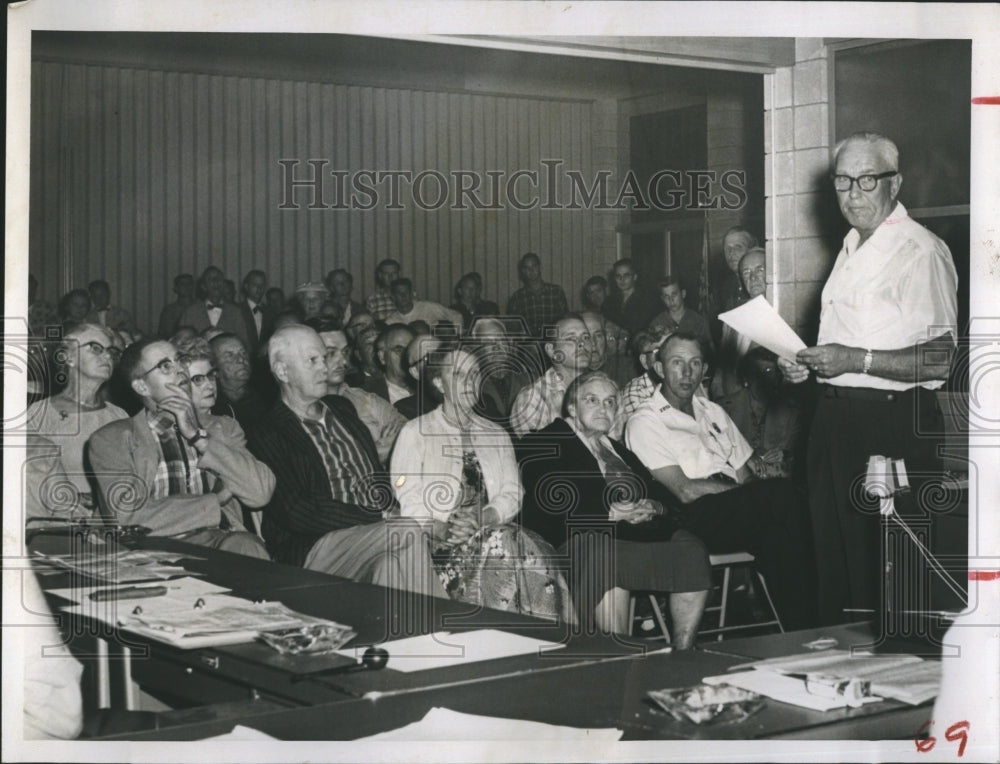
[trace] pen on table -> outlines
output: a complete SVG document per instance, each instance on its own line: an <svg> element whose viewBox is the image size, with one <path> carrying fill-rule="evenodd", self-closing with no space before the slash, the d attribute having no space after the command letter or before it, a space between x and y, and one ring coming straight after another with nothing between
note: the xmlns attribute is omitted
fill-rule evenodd
<svg viewBox="0 0 1000 764"><path fill-rule="evenodd" d="M116 599L133 599L155 597L166 595L167 591L167 586L132 586L130 587L119 587L96 590L90 593L89 598L94 601L106 601Z"/></svg>

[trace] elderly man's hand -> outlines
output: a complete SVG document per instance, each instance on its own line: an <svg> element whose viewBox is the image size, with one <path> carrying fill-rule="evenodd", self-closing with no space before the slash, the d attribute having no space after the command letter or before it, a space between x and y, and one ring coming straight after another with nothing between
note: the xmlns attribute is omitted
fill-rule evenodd
<svg viewBox="0 0 1000 764"><path fill-rule="evenodd" d="M785 379L791 383L796 384L804 382L809 376L810 372L807 366L784 359L779 357L777 363Z"/></svg>
<svg viewBox="0 0 1000 764"><path fill-rule="evenodd" d="M860 371L863 363L864 351L860 349L845 346L838 344L825 344L800 351L797 356L797 361L811 369L820 377L827 378L835 377L844 373Z"/></svg>

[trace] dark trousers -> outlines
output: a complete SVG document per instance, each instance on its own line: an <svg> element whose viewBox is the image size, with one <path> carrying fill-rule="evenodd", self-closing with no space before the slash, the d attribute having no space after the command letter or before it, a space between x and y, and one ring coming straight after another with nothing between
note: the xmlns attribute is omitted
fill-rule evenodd
<svg viewBox="0 0 1000 764"><path fill-rule="evenodd" d="M764 576L783 625L790 630L808 628L815 625L815 572L805 496L790 480L779 478L746 483L723 493L706 495L680 509L680 520L684 527L703 541L711 554L723 554L746 551L754 555L760 571Z"/></svg>
<svg viewBox="0 0 1000 764"><path fill-rule="evenodd" d="M820 385L819 400L809 436L807 461L810 510L815 541L820 619L824 625L856 620L865 615L845 610L877 610L880 606L883 564L881 546L882 533L878 503L864 498L863 486L870 454L904 459L911 478L940 471L938 448L944 427L935 392L919 389L902 393L868 390L846 390Z"/></svg>

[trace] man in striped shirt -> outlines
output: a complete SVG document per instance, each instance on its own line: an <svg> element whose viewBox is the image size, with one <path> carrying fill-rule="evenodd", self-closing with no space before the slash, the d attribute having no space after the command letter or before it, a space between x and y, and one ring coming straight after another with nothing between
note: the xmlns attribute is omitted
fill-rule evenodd
<svg viewBox="0 0 1000 764"><path fill-rule="evenodd" d="M399 517L392 487L386 482L372 435L359 418L352 402L338 395L327 395L327 350L318 334L310 326L290 325L277 330L268 343L268 360L280 390L280 399L251 432L250 449L273 470L277 480L273 498L264 511L262 533L274 560L361 581L424 593L445 595L431 567L429 542L416 524Z"/></svg>

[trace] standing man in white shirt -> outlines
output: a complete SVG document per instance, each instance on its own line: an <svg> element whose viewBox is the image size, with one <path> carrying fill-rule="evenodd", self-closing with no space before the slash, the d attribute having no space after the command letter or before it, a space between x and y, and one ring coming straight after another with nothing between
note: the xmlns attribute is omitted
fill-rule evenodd
<svg viewBox="0 0 1000 764"><path fill-rule="evenodd" d="M842 215L852 225L822 293L818 345L799 352L796 363L779 362L788 380L801 383L813 372L819 383L819 400L808 444L808 480L820 578L819 601L823 622L832 624L851 617L843 611L877 609L882 578L879 516L857 505L857 484L865 475L868 456L874 454L906 459L908 471L940 470L937 433L943 432L942 419L935 393L948 375L957 337L957 275L949 249L939 238L911 219L897 199L902 182L895 143L880 134L858 133L842 141L835 150L833 181Z"/></svg>

